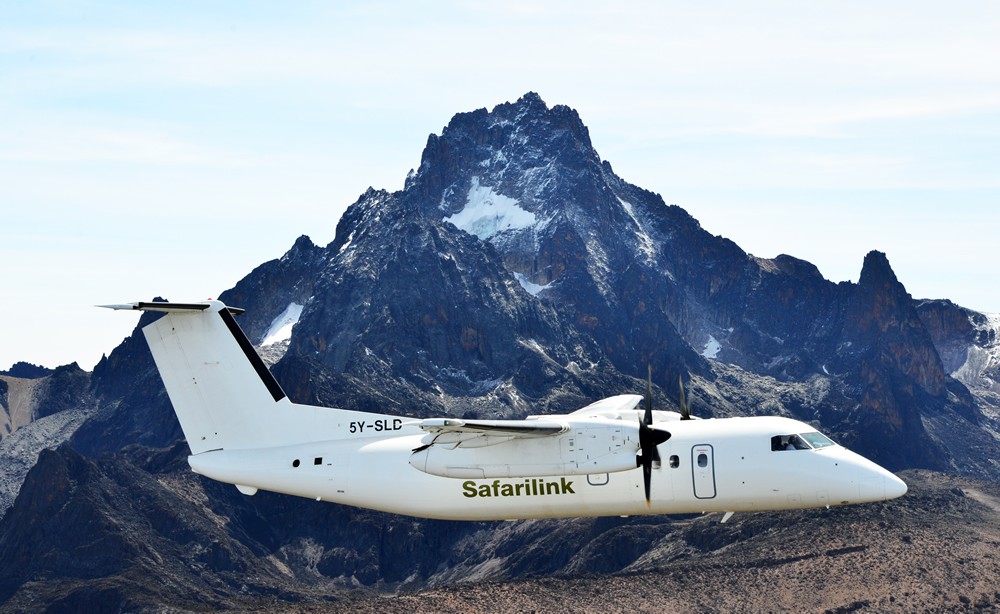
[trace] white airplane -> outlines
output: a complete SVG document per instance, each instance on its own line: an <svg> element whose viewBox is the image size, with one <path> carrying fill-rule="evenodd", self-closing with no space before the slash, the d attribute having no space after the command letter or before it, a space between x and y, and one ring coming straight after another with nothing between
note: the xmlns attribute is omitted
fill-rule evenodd
<svg viewBox="0 0 1000 614"><path fill-rule="evenodd" d="M522 420L419 419L291 403L233 317L242 311L211 300L198 303L137 303L101 306L107 308L166 312L143 331L191 451L188 461L194 472L235 486L246 496L264 490L407 515L441 519L474 520L725 512L723 523L735 512L826 507L893 499L907 492L906 484L884 468L834 443L809 425L783 417L689 418L682 390L681 413L651 410L648 386L645 411L638 409L642 395L622 395L605 398L570 414L535 416Z"/></svg>

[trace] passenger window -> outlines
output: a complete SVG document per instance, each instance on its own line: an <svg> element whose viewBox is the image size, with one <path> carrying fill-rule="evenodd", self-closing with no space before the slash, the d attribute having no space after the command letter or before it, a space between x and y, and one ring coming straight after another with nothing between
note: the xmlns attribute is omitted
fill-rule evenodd
<svg viewBox="0 0 1000 614"><path fill-rule="evenodd" d="M314 460L314 465L322 465L322 457L315 457Z"/></svg>
<svg viewBox="0 0 1000 614"><path fill-rule="evenodd" d="M708 466L708 456L704 453L699 453L697 458L697 462L698 466L703 468Z"/></svg>
<svg viewBox="0 0 1000 614"><path fill-rule="evenodd" d="M669 464L670 468L678 468L679 466L679 456L675 455L671 455L669 458Z"/></svg>

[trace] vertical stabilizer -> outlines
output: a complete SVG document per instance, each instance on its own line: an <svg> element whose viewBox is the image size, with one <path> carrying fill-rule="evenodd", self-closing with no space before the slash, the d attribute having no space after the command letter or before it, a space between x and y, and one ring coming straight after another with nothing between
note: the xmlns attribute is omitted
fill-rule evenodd
<svg viewBox="0 0 1000 614"><path fill-rule="evenodd" d="M201 303L139 303L109 306L118 309L130 309L165 312L165 316L142 329L192 453L197 454L210 450L250 448L275 444L288 425L282 423L290 402L235 320L231 309L218 300Z"/></svg>

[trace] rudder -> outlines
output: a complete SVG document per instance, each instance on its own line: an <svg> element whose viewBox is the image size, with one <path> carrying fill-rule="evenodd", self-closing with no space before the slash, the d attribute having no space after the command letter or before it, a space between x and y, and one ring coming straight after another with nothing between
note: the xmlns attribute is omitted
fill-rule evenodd
<svg viewBox="0 0 1000 614"><path fill-rule="evenodd" d="M287 397L234 319L230 309L218 300L192 304L138 303L130 308L166 312L165 316L142 329L192 454L198 454L209 450L251 448L274 443L273 435L282 430L279 425L283 412L278 408L289 404Z"/></svg>

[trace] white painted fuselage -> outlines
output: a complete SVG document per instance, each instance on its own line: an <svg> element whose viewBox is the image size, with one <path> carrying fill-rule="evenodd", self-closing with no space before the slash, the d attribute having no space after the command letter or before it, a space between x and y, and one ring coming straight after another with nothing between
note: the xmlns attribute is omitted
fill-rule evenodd
<svg viewBox="0 0 1000 614"><path fill-rule="evenodd" d="M662 462L652 464L648 505L637 454L641 457L639 395L613 396L570 414L541 416L518 421L417 420L404 417L295 404L287 398L233 320L231 310L217 300L191 304L136 303L109 307L166 312L143 330L191 450L189 465L200 475L235 485L247 495L263 490L419 517L472 520L746 511L824 507L885 500L904 495L907 486L889 471L823 437L807 424L783 417L754 417L683 420L674 412L652 412L651 429L668 438L653 447Z"/></svg>
<svg viewBox="0 0 1000 614"><path fill-rule="evenodd" d="M337 438L281 447L209 451L188 458L194 471L219 481L337 503L421 517L472 520L772 510L822 507L884 500L904 494L907 486L889 471L838 445L815 449L771 450L772 436L812 432L812 426L780 417L752 417L668 422L672 438L658 447L663 464L653 471L650 506L644 500L641 470L636 469L598 474L495 478L447 478L425 473L409 465L413 450L420 447L425 434L408 419L340 410L329 426ZM366 434L350 434L351 423L401 425L395 431ZM533 439L499 444L516 459L519 447L534 445ZM574 436L568 433L543 443L564 448L560 439Z"/></svg>

